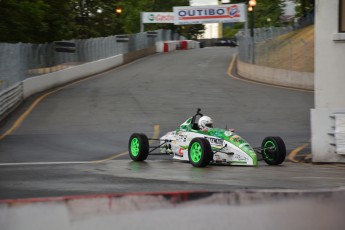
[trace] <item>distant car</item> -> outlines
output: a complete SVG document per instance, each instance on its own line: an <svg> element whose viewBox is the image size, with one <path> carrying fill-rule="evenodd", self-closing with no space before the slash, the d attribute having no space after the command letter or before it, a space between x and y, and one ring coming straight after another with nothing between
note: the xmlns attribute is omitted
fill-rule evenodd
<svg viewBox="0 0 345 230"><path fill-rule="evenodd" d="M261 147L253 148L242 138L232 130L228 130L216 128L212 128L204 132L198 128L197 119L203 116L198 109L196 114L188 119L175 130L167 133L159 139L149 139L145 134L135 133L131 135L128 146L130 158L134 161L144 161L155 150L160 149L160 153L171 155L175 160L188 161L195 167L204 167L210 164L219 164L249 166L258 166L258 161L257 154L261 154L264 161L270 165L279 165L285 160L286 154L286 149L284 141L279 137L273 136L264 138ZM161 142L156 146L149 146L149 140L156 140Z"/></svg>
<svg viewBox="0 0 345 230"><path fill-rule="evenodd" d="M236 41L234 40L221 40L217 42L216 45L217 46L223 46L236 47L237 45Z"/></svg>

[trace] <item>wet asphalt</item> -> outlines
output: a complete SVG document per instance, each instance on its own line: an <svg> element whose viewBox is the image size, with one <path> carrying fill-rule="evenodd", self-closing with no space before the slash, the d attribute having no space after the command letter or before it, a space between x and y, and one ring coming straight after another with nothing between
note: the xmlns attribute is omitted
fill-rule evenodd
<svg viewBox="0 0 345 230"><path fill-rule="evenodd" d="M134 132L141 132L151 136L155 134L161 135L174 129L201 107L203 113L212 117L217 128L233 128L250 143L255 147L260 145L265 136L281 136L286 143L288 154L299 146L310 142L310 110L313 106L314 95L311 93L278 88L240 81L227 75L227 70L236 49L225 47L216 47L153 55L93 77L80 83L69 86L47 97L37 106L14 132L0 141L0 199L4 199L114 193L194 190L223 191L242 189L306 189L337 188L345 185L345 171L343 165L320 165L286 162L276 167L269 166L261 161L258 167L211 166L204 168L194 168L187 163L173 161L170 156L149 156L148 160L142 163L132 162L126 153L129 136ZM37 97L37 95L28 99L5 121L1 123L0 130L3 134ZM159 125L158 133L154 131L154 125Z"/></svg>

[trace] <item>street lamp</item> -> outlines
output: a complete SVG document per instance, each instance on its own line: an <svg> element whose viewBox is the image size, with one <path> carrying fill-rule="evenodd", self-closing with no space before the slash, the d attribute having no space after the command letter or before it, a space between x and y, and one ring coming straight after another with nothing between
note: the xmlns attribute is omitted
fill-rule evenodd
<svg viewBox="0 0 345 230"><path fill-rule="evenodd" d="M248 3L248 10L251 14L250 32L251 42L251 60L252 58L251 63L254 64L255 64L255 47L254 30L254 8L256 5L256 0L249 0Z"/></svg>
<svg viewBox="0 0 345 230"><path fill-rule="evenodd" d="M250 36L253 37L254 37L254 8L252 8L256 6L256 0L250 0L248 3L248 11L251 12L251 17L250 32Z"/></svg>
<svg viewBox="0 0 345 230"><path fill-rule="evenodd" d="M122 8L121 7L117 7L115 10L116 14L121 14L122 12Z"/></svg>
<svg viewBox="0 0 345 230"><path fill-rule="evenodd" d="M256 6L256 0L250 0L249 3L249 5L253 7L254 6Z"/></svg>

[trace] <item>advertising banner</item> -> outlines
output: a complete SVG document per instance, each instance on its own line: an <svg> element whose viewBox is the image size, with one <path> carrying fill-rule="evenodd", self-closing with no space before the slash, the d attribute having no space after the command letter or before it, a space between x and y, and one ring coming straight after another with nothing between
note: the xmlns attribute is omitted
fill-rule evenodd
<svg viewBox="0 0 345 230"><path fill-rule="evenodd" d="M213 23L217 23L221 22L225 23L234 22L246 22L246 8L245 4L223 4L225 5L203 6L195 6L187 7L189 6L179 7L173 7L173 11L176 25L185 24L196 24Z"/></svg>
<svg viewBox="0 0 345 230"><path fill-rule="evenodd" d="M174 23L174 16L173 12L143 12L142 15L142 23Z"/></svg>

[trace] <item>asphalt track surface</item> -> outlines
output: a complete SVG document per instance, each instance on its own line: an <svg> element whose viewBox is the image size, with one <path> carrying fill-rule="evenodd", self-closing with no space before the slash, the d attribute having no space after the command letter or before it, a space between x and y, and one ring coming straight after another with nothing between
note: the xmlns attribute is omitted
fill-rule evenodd
<svg viewBox="0 0 345 230"><path fill-rule="evenodd" d="M241 81L228 75L227 71L233 55L236 49L217 47L153 55L60 89L56 92L44 97L15 130L0 141L0 199L60 196L111 193L146 192L192 190L228 191L234 189L288 188L299 189L312 189L340 187L345 185L345 175L343 165L309 165L284 162L282 166L271 167L262 162L256 167L211 166L204 168L193 168L190 164L172 161L169 156L150 156L144 163L132 162L126 152L129 138L133 132L146 133L149 137L158 136L175 129L180 124L195 113L197 108L202 108L203 113L212 117L216 127L233 128L250 143L258 147L265 136L281 136L285 141L288 153L310 141L310 110L313 106L313 93L290 90ZM5 121L1 123L0 133L5 133L40 95L30 98Z"/></svg>

